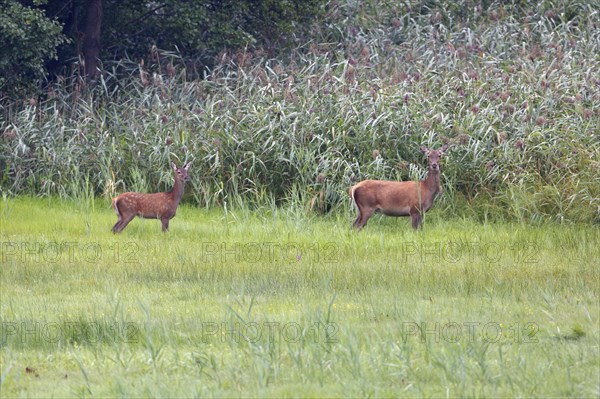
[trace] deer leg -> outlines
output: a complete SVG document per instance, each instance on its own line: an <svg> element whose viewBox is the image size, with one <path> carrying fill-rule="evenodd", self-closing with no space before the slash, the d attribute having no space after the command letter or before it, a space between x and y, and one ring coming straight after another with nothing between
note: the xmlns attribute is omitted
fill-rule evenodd
<svg viewBox="0 0 600 399"><path fill-rule="evenodd" d="M168 231L169 219L167 218L162 218L161 220L162 226L162 230L163 232L167 232Z"/></svg>
<svg viewBox="0 0 600 399"><path fill-rule="evenodd" d="M115 225L113 226L112 231L114 233L116 233L119 225L120 225L122 220L119 216L119 218Z"/></svg>
<svg viewBox="0 0 600 399"><path fill-rule="evenodd" d="M116 233L119 225L120 225L122 221L122 217L120 212L118 208L117 202L118 198L114 198L112 201L112 206L114 209L118 217L118 220L114 226L113 225L112 232L115 233Z"/></svg>
<svg viewBox="0 0 600 399"><path fill-rule="evenodd" d="M357 228L360 220L361 220L361 216L362 214L359 208L357 206L357 216L355 220L352 225L353 228Z"/></svg>
<svg viewBox="0 0 600 399"><path fill-rule="evenodd" d="M418 229L422 228L422 216L419 210L415 209L410 211L410 213L412 224L413 229Z"/></svg>
<svg viewBox="0 0 600 399"><path fill-rule="evenodd" d="M352 228L357 228L355 229L359 230L362 228L361 221L363 217L364 214L360 206L359 202L357 202L357 194L358 194L354 188L353 187L350 191L351 203L353 203L356 209L357 215L356 219L355 220L352 225Z"/></svg>
<svg viewBox="0 0 600 399"><path fill-rule="evenodd" d="M113 233L120 233L135 217L135 215L131 215L124 218L119 221L113 228Z"/></svg>
<svg viewBox="0 0 600 399"><path fill-rule="evenodd" d="M362 229L367 223L369 219L373 214L375 210L373 209L368 209L368 210L360 212L361 215L356 227L357 227L358 230Z"/></svg>

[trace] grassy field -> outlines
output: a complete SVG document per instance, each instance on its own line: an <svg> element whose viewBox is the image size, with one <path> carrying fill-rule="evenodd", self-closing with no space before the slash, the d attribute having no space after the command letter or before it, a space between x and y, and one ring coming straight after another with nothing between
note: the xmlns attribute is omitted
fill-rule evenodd
<svg viewBox="0 0 600 399"><path fill-rule="evenodd" d="M326 217L307 216L301 209L208 210L181 206L168 234L161 233L159 221L135 219L119 237L109 233L116 218L106 201L24 198L2 199L0 210L2 256L1 277L1 397L158 397L239 396L566 397L599 397L599 285L600 231L589 225L478 224L469 220L447 219L434 209L426 218L423 231L413 232L408 220L375 216L361 233L350 232L351 213L342 211Z"/></svg>

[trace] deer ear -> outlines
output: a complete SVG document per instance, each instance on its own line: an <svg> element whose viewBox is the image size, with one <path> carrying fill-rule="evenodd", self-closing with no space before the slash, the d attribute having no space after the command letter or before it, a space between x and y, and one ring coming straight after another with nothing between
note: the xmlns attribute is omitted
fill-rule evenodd
<svg viewBox="0 0 600 399"><path fill-rule="evenodd" d="M443 154L444 153L448 150L448 146L449 147L447 143L443 145L439 151Z"/></svg>
<svg viewBox="0 0 600 399"><path fill-rule="evenodd" d="M185 164L183 168L187 171L188 171L190 167L192 162L191 161L189 162L186 164Z"/></svg>
<svg viewBox="0 0 600 399"><path fill-rule="evenodd" d="M420 147L420 151L424 153L428 153L430 151L426 148L428 147L422 146Z"/></svg>
<svg viewBox="0 0 600 399"><path fill-rule="evenodd" d="M177 169L177 167L175 163L173 162L171 162L171 166L174 171L178 170Z"/></svg>

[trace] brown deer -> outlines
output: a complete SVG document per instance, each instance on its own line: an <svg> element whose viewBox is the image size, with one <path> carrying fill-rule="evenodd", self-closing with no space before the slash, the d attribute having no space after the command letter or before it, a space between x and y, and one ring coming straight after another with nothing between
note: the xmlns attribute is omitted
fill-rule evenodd
<svg viewBox="0 0 600 399"><path fill-rule="evenodd" d="M357 209L357 217L352 226L359 230L364 227L374 212L380 212L388 216L410 216L413 228L417 229L422 227L422 215L430 209L436 196L440 191L440 170L439 161L448 148L446 143L438 150L432 150L423 146L419 149L428 156L428 173L425 180L400 182L394 181L366 180L362 181L350 188L349 194Z"/></svg>
<svg viewBox="0 0 600 399"><path fill-rule="evenodd" d="M181 168L178 168L175 163L171 162L175 177L174 185L171 191L150 194L134 192L126 192L112 199L112 205L118 217L118 221L112 228L112 233L120 233L128 224L132 220L137 216L144 218L160 219L162 224L162 232L168 231L169 220L173 218L176 214L176 210L183 195L185 182L190 179L188 172L191 163L188 163Z"/></svg>

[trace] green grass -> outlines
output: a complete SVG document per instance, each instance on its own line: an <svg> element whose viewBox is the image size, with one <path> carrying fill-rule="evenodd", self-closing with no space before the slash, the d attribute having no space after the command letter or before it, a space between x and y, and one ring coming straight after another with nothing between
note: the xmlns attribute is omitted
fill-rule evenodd
<svg viewBox="0 0 600 399"><path fill-rule="evenodd" d="M0 204L2 258L1 275L1 397L277 396L528 397L597 397L599 365L599 229L589 225L478 224L470 220L448 219L435 208L427 216L423 231L413 232L409 220L375 216L359 234L349 231L352 215L344 210L325 217L308 216L298 209L264 208L256 210L203 210L183 205L165 235L158 221L135 219L118 237L109 232L116 219L107 201L81 200L77 202L47 198L5 198Z"/></svg>

